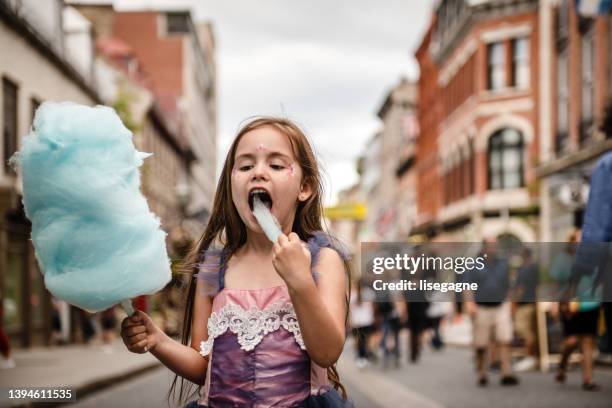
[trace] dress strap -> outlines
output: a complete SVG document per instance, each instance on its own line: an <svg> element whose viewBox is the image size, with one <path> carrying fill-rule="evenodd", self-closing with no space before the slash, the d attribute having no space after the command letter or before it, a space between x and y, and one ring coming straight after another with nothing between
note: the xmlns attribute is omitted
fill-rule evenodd
<svg viewBox="0 0 612 408"><path fill-rule="evenodd" d="M213 296L220 292L225 286L225 272L227 268L227 259L228 251L223 248L215 248L202 251L198 264L199 272L194 275L197 279L201 279L204 283L203 295ZM333 236L322 231L317 231L307 240L307 246L311 254L311 273L316 282L318 275L316 269L320 256L320 250L323 248L330 248L336 251L340 255L343 260L350 260L350 253L346 246Z"/></svg>
<svg viewBox="0 0 612 408"><path fill-rule="evenodd" d="M333 236L322 231L317 231L310 238L307 243L309 249L311 253L311 271L314 279L317 280L319 275L316 269L320 256L320 250L323 248L330 248L336 251L344 261L351 259L350 250L339 240Z"/></svg>
<svg viewBox="0 0 612 408"><path fill-rule="evenodd" d="M227 251L224 249L213 248L202 251L198 264L199 271L193 276L195 277L203 282L203 294L209 296L213 296L223 289L224 285L224 277L226 266L226 259Z"/></svg>

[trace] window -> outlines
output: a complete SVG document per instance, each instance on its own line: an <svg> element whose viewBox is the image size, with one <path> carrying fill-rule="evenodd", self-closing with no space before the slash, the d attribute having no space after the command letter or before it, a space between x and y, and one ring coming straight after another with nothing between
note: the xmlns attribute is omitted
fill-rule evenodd
<svg viewBox="0 0 612 408"><path fill-rule="evenodd" d="M501 189L523 187L523 138L521 133L514 129L508 128L499 131L492 135L489 141L488 154L488 181L489 189Z"/></svg>
<svg viewBox="0 0 612 408"><path fill-rule="evenodd" d="M17 117L18 95L18 88L14 83L3 77L2 82L3 114L3 129L4 151L3 158L5 173L10 174L15 174L8 164L8 161L17 149Z"/></svg>
<svg viewBox="0 0 612 408"><path fill-rule="evenodd" d="M511 43L512 49L512 66L511 85L517 88L524 89L529 87L530 79L529 48L529 41L527 38L513 39Z"/></svg>
<svg viewBox="0 0 612 408"><path fill-rule="evenodd" d="M581 111L580 134L580 141L582 142L588 139L592 133L593 120L594 114L594 59L595 55L594 48L594 30L592 24L581 37L581 63L582 67L581 71L582 75L581 82Z"/></svg>
<svg viewBox="0 0 612 408"><path fill-rule="evenodd" d="M487 49L487 87L491 90L496 90L504 87L505 75L505 59L503 43L499 42L488 44Z"/></svg>
<svg viewBox="0 0 612 408"><path fill-rule="evenodd" d="M183 34L189 32L189 17L188 13L166 13L166 25L168 34Z"/></svg>
<svg viewBox="0 0 612 408"><path fill-rule="evenodd" d="M556 11L556 49L557 53L556 70L557 74L556 85L557 94L556 121L555 149L557 153L561 153L567 150L569 146L569 54L568 50L569 34L569 5L567 0L561 0Z"/></svg>
<svg viewBox="0 0 612 408"><path fill-rule="evenodd" d="M568 65L568 53L567 47L559 53L557 59L557 130L555 146L557 152L563 152L568 148L569 142L569 88Z"/></svg>
<svg viewBox="0 0 612 408"><path fill-rule="evenodd" d="M468 192L471 196L475 191L475 153L474 144L472 140L470 140L469 143L468 170L469 168L468 175L468 179L469 183Z"/></svg>
<svg viewBox="0 0 612 408"><path fill-rule="evenodd" d="M557 40L566 40L569 34L569 6L567 0L561 0L558 8L556 17L556 22Z"/></svg>
<svg viewBox="0 0 612 408"><path fill-rule="evenodd" d="M451 171L450 169L447 169L445 174L444 175L444 204L449 204L451 201L451 183L450 179Z"/></svg>

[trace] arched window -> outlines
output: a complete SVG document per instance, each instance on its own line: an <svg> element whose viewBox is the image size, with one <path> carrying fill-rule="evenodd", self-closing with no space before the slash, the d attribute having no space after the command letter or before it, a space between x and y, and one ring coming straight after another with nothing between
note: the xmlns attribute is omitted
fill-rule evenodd
<svg viewBox="0 0 612 408"><path fill-rule="evenodd" d="M523 135L518 131L511 128L507 128L498 131L491 136L489 140L488 151L488 185L489 189L500 189L521 187L524 185L523 168Z"/></svg>

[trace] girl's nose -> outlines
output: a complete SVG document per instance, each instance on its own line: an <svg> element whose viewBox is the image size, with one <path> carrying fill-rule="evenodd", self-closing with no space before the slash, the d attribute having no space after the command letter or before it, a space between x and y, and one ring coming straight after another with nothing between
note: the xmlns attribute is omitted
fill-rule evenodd
<svg viewBox="0 0 612 408"><path fill-rule="evenodd" d="M267 179L267 171L266 164L264 163L259 163L255 165L253 173L253 178L256 179Z"/></svg>

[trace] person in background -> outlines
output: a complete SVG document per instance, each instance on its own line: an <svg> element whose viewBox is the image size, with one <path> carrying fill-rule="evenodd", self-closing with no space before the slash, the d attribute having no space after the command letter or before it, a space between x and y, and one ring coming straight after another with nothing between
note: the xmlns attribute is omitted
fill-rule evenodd
<svg viewBox="0 0 612 408"><path fill-rule="evenodd" d="M95 337L96 333L96 328L93 321L92 316L89 312L73 306L71 306L72 313L71 314L80 328L81 340L84 344L89 344L91 340Z"/></svg>
<svg viewBox="0 0 612 408"><path fill-rule="evenodd" d="M452 314L454 310L455 296L451 295L438 290L434 290L427 293L428 304L426 314L428 325L432 329L431 344L432 348L437 351L441 350L445 346L440 332L440 328L444 319ZM439 271L432 267L427 270L424 275L425 279L429 280L440 281ZM437 254L432 252L429 256L433 257L437 257Z"/></svg>
<svg viewBox="0 0 612 408"><path fill-rule="evenodd" d="M504 386L513 386L518 384L519 380L512 372L509 345L512 339L513 333L511 310L510 304L507 300L509 289L509 267L506 260L496 254L495 241L488 238L483 244L483 249L480 256L484 257L484 269L472 269L468 278L471 282L478 284L478 290L474 292L466 292L466 311L471 315L473 324L473 340L478 374L477 385L482 386L488 385L487 370L488 372L487 353L491 347L491 335L494 336L501 364L502 376L499 383Z"/></svg>
<svg viewBox="0 0 612 408"><path fill-rule="evenodd" d="M112 343L116 336L117 328L117 323L118 323L115 312L115 307L111 307L101 313L100 319L102 328L102 337L103 343L107 345Z"/></svg>
<svg viewBox="0 0 612 408"><path fill-rule="evenodd" d="M66 343L62 336L62 325L60 309L59 300L52 296L51 299L52 310L51 315L51 339L50 344L54 346L57 345L61 345Z"/></svg>
<svg viewBox="0 0 612 408"><path fill-rule="evenodd" d="M431 345L433 349L439 351L444 347L444 343L440 331L441 324L445 318L453 313L453 302L446 298L443 293L436 290L430 298L430 302L426 312L426 316L430 323L430 326L432 330Z"/></svg>
<svg viewBox="0 0 612 408"><path fill-rule="evenodd" d="M591 176L589 194L582 229L582 242L577 251L576 260L576 266L573 273L575 281L579 280L581 275L596 274L596 284L602 288L602 308L604 312L606 331L605 337L606 341L602 348L608 353L612 353L612 258L611 254L612 238L612 152L608 152L599 159ZM602 129L610 138L612 130L612 105L609 106L605 124Z"/></svg>
<svg viewBox="0 0 612 408"><path fill-rule="evenodd" d="M380 341L380 348L383 354L383 367L387 368L392 359L395 367L399 367L400 350L399 343L399 333L401 328L400 319L400 315L393 299L385 299L376 303L379 320L381 321L382 337Z"/></svg>
<svg viewBox="0 0 612 408"><path fill-rule="evenodd" d="M522 339L524 339L527 356L514 366L515 371L529 371L537 366L536 318L536 311L537 289L539 282L539 274L538 265L534 261L532 252L530 248L524 247L522 251L522 264L519 269L513 290L515 305L515 329Z"/></svg>
<svg viewBox="0 0 612 408"><path fill-rule="evenodd" d="M408 357L409 362L413 364L418 362L421 355L424 333L430 326L430 321L427 316L427 311L429 307L429 303L427 299L426 292L420 289L404 291L406 323L409 330L409 341L408 348L410 351ZM416 284L418 289L418 283L419 279L424 278L427 273L421 268L413 274L406 270L402 271L402 279L410 280Z"/></svg>
<svg viewBox="0 0 612 408"><path fill-rule="evenodd" d="M580 285L574 283L575 279L584 282L583 278L590 279L590 275L585 275L579 278L576 269L572 270L572 265L576 266L579 262L570 258L563 262L555 259L550 274L561 283L565 285L572 294L565 296L558 306L563 330L563 341L561 351L561 358L555 378L558 383L563 384L566 380L566 374L571 354L580 346L582 353L583 389L587 391L598 391L601 387L593 381L593 361L594 341L597 331L599 316L600 303L590 301L590 297L587 292L591 292L592 284L587 289L573 288ZM566 251L571 256L576 250L576 244L580 239L580 232L575 232L569 238L570 243ZM577 301L568 301L575 293Z"/></svg>
<svg viewBox="0 0 612 408"><path fill-rule="evenodd" d="M0 351L2 355L0 359L0 369L8 369L15 368L15 364L14 360L11 356L11 350L10 343L9 339L4 330L4 322L3 307L4 299L0 297Z"/></svg>
<svg viewBox="0 0 612 408"><path fill-rule="evenodd" d="M374 308L372 302L374 295L371 290L360 281L356 286L356 290L351 294L350 311L350 322L356 347L357 357L356 363L358 368L363 368L367 366L370 353L368 346L368 341L371 334L374 330Z"/></svg>

